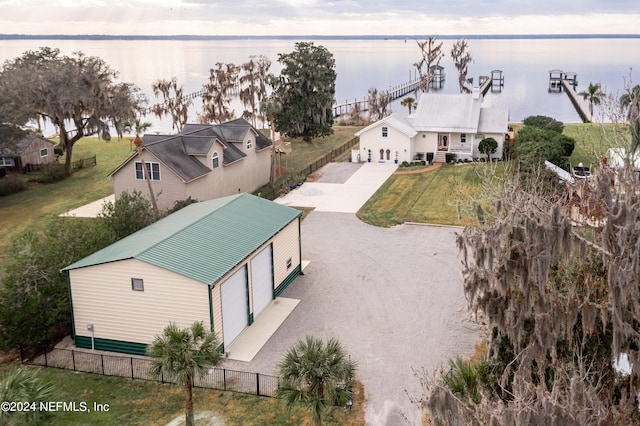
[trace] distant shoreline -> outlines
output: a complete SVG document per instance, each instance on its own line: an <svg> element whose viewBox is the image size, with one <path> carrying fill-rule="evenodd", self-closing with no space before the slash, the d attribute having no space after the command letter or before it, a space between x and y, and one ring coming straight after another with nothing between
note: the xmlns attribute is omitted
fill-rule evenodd
<svg viewBox="0 0 640 426"><path fill-rule="evenodd" d="M193 40L197 41L234 40L402 40L425 39L429 35L270 35L230 35L226 36L218 35L100 35L96 34L66 35L57 34L45 35L15 34L0 34L0 40L175 40L186 41ZM475 35L437 35L438 39L445 40L465 38L470 39L506 40L515 39L633 39L640 38L640 34L547 34Z"/></svg>

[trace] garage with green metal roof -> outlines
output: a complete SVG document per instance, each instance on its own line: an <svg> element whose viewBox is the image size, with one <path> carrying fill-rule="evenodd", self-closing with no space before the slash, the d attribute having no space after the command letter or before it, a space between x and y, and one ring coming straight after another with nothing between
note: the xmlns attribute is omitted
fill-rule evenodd
<svg viewBox="0 0 640 426"><path fill-rule="evenodd" d="M301 272L300 211L245 193L235 195L193 204L63 269L67 273L72 312L75 345L79 347L143 355L147 347L170 321L185 326L201 320L214 331L226 348Z"/></svg>

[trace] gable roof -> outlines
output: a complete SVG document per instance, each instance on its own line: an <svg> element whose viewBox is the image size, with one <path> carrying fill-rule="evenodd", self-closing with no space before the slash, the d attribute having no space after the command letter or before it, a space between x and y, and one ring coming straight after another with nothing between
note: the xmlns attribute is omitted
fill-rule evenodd
<svg viewBox="0 0 640 426"><path fill-rule="evenodd" d="M418 131L443 132L472 133L476 133L478 129L482 100L482 96L474 96L474 94L441 94L425 93L420 98L414 117L413 128Z"/></svg>
<svg viewBox="0 0 640 426"><path fill-rule="evenodd" d="M412 138L418 133L400 113L394 113L356 132L354 136L358 137L362 134L374 128L384 124L397 130Z"/></svg>
<svg viewBox="0 0 640 426"><path fill-rule="evenodd" d="M256 150L260 151L273 145L271 140L265 136L244 119L240 118L225 123L213 125L207 124L186 124L178 135L155 135L145 134L143 138L143 148L153 154L157 159L168 167L181 179L186 183L203 176L212 170L193 156L206 155L214 143L219 143L222 147L222 165L229 165L245 157L245 153L235 144L243 141L248 132L252 132L256 139ZM132 159L136 157L138 153L135 153L109 175L113 175Z"/></svg>
<svg viewBox="0 0 640 426"><path fill-rule="evenodd" d="M33 142L37 140L53 146L57 144L56 143L39 135L30 134L18 142L14 145L0 150L0 154L8 155L18 157L22 156Z"/></svg>
<svg viewBox="0 0 640 426"><path fill-rule="evenodd" d="M214 284L283 228L300 215L301 211L246 193L235 195L192 204L165 218L63 269L65 271L129 259L136 259L206 284Z"/></svg>
<svg viewBox="0 0 640 426"><path fill-rule="evenodd" d="M500 133L498 134L506 133L508 129L509 114L508 110L491 107L492 108L486 108L482 107L480 114L478 128L478 133Z"/></svg>

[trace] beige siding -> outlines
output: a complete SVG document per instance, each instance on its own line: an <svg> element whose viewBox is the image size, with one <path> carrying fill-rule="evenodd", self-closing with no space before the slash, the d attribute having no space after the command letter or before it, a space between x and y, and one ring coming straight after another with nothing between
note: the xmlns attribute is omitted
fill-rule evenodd
<svg viewBox="0 0 640 426"><path fill-rule="evenodd" d="M89 336L86 325L92 322L96 338L109 339L147 344L152 342L155 335L160 334L166 325L171 321L185 327L196 321L203 321L207 326L210 321L209 311L208 286L179 275L134 259L70 270L70 277L75 329L76 335ZM131 278L140 278L144 280L144 291L132 291Z"/></svg>
<svg viewBox="0 0 640 426"><path fill-rule="evenodd" d="M299 217L281 230L273 239L274 273L274 286L278 287L282 282L293 270L293 269L301 263L300 254ZM287 269L287 259L292 258L292 266Z"/></svg>
<svg viewBox="0 0 640 426"><path fill-rule="evenodd" d="M214 286L211 290L212 300L214 319L214 330L220 341L223 342L223 332L221 302L221 297L220 284L224 281L220 281L222 282Z"/></svg>
<svg viewBox="0 0 640 426"><path fill-rule="evenodd" d="M182 200L187 198L186 187L183 181L179 178L165 165L147 151L143 151L143 157L145 162L151 162L160 163L160 181L151 180L151 183L159 209L170 209L177 200ZM133 158L112 176L113 181L114 193L117 200L122 192L129 192L140 191L145 197L149 198L149 189L146 179L136 179L135 167L135 163L140 161L140 157L137 156Z"/></svg>
<svg viewBox="0 0 640 426"><path fill-rule="evenodd" d="M210 168L212 167L211 157L216 150L219 155L219 167L193 181L186 183L179 178L164 164L160 163L161 181L152 181L153 190L156 195L159 208L164 209L171 208L176 201L185 199L189 197L202 201L245 192L251 193L268 183L270 175L270 147L259 152L255 150L255 135L252 131L248 133L243 142L235 144L248 156L227 166L223 166L223 149L219 143L214 143L206 156L196 156L198 160ZM132 159L112 176L113 180L114 191L116 198L124 191L132 192L136 190L147 196L148 192L147 180L137 180L135 174L135 162L140 160L137 156ZM154 156L147 151L143 151L143 159L148 162L160 162ZM246 141L251 138L254 146L249 150L246 149Z"/></svg>
<svg viewBox="0 0 640 426"><path fill-rule="evenodd" d="M32 165L43 165L52 163L56 161L54 145L38 138L35 138L31 144L27 148L21 157L22 166L24 167L29 164ZM41 149L47 149L47 155L43 157L39 154Z"/></svg>

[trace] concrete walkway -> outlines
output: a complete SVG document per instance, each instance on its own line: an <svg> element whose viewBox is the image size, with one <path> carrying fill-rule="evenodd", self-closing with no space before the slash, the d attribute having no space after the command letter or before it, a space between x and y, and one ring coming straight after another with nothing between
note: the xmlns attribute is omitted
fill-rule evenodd
<svg viewBox="0 0 640 426"><path fill-rule="evenodd" d="M93 202L62 214L59 216L68 217L96 217L102 210L104 204L108 202L115 203L115 196L116 195L112 194L102 199Z"/></svg>
<svg viewBox="0 0 640 426"><path fill-rule="evenodd" d="M268 306L258 315L252 325L244 329L238 337L233 341L229 347L225 347L225 352L231 360L250 362L281 325L296 307L301 300L279 297L270 302Z"/></svg>
<svg viewBox="0 0 640 426"><path fill-rule="evenodd" d="M322 212L356 213L362 206L397 169L397 165L393 163L368 163L360 164L344 163L346 167L351 167L357 170L343 183L307 182L283 196L273 201L284 205L296 207L310 207Z"/></svg>

